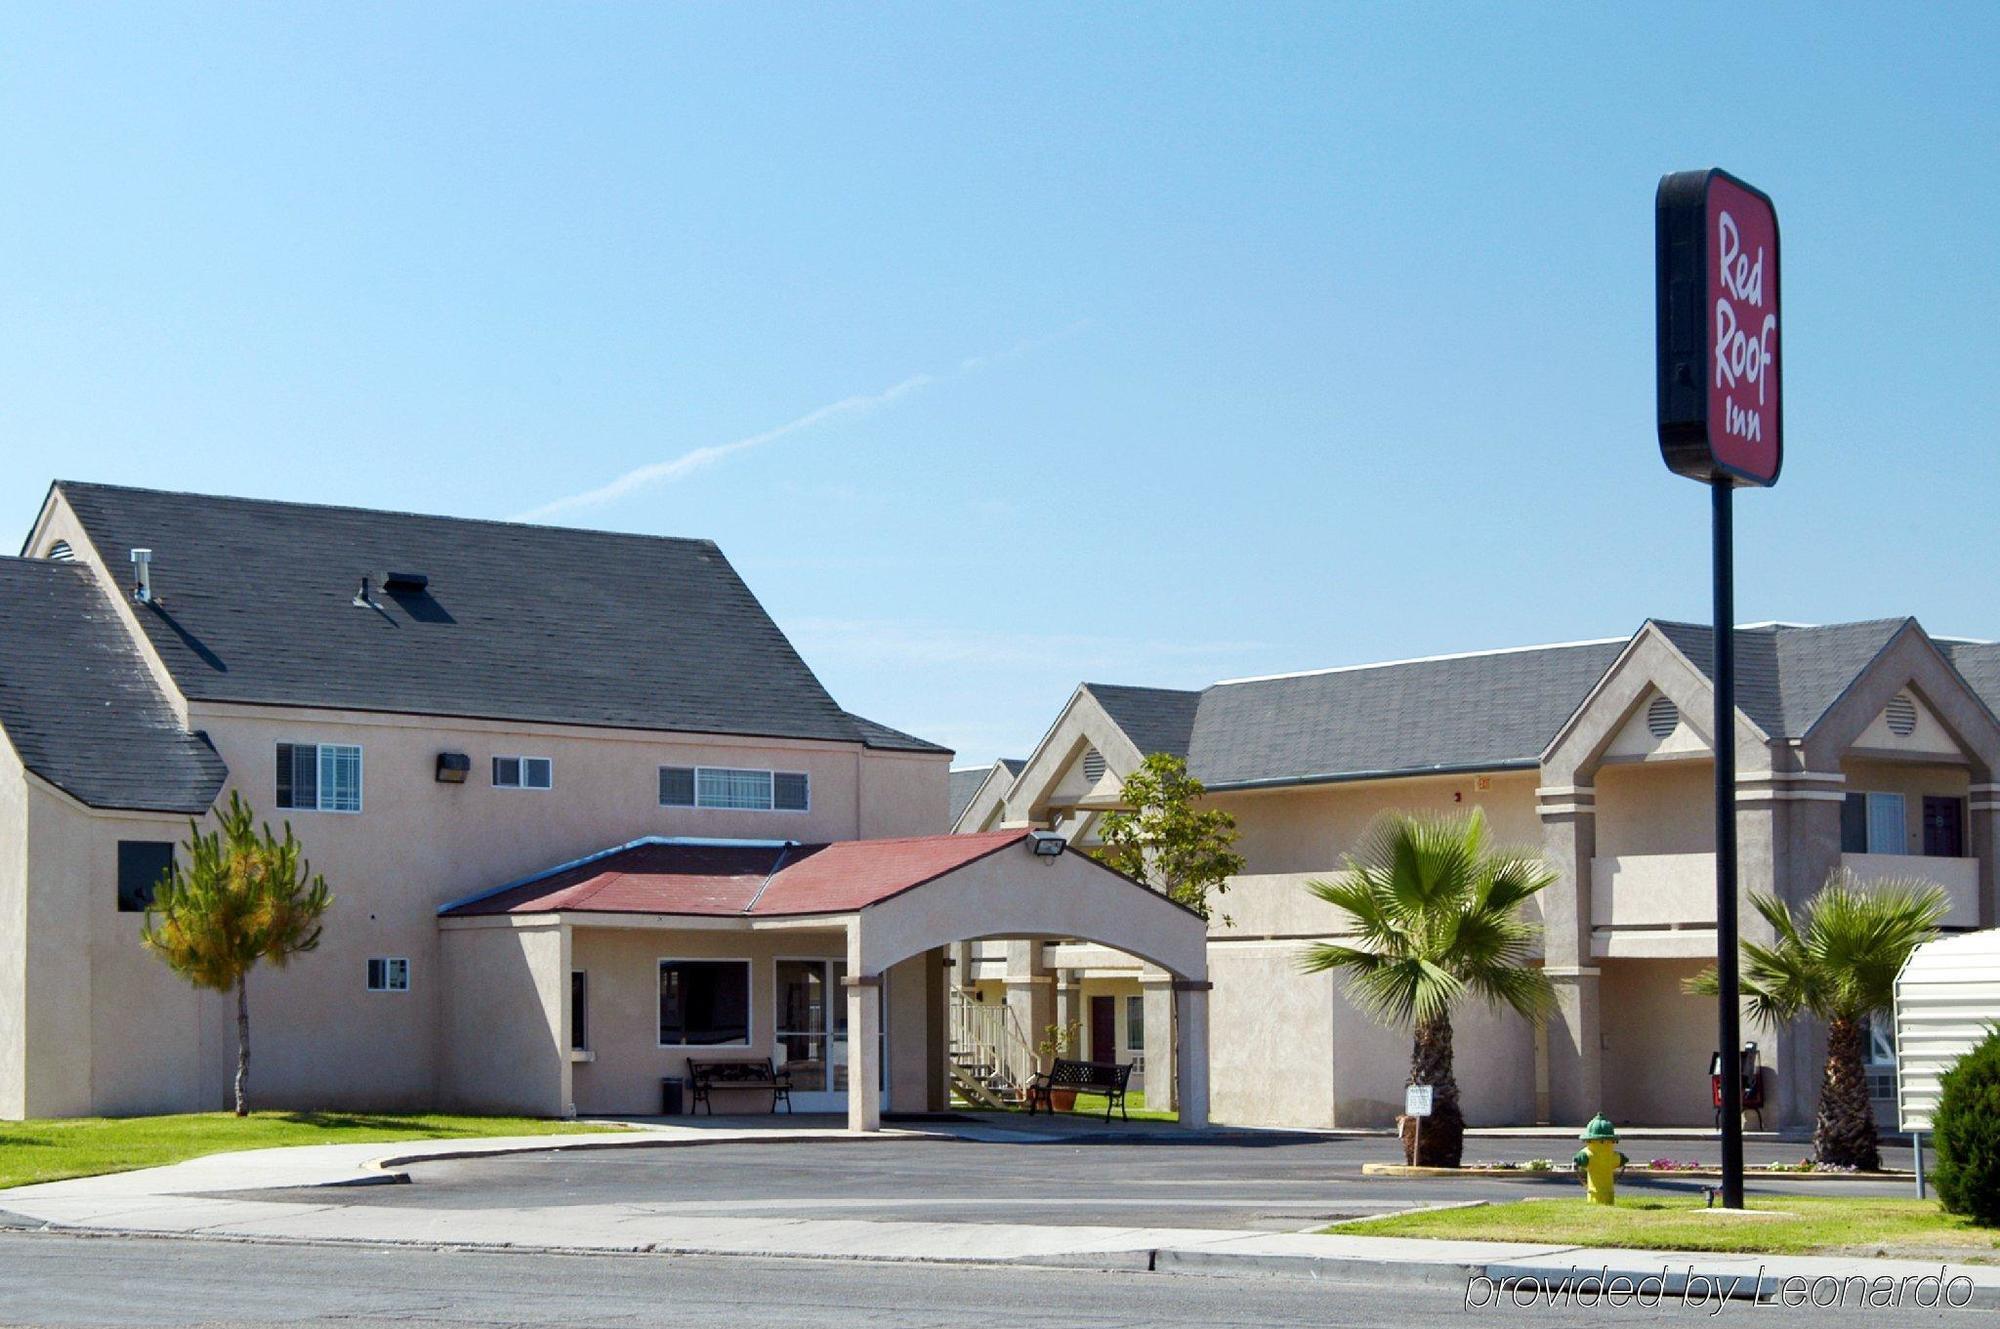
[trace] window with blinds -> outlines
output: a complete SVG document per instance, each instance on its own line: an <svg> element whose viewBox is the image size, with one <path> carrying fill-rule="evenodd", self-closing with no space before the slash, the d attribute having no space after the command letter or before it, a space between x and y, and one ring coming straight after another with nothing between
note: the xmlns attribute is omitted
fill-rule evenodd
<svg viewBox="0 0 2000 1329"><path fill-rule="evenodd" d="M362 749L359 745L277 743L275 804L282 809L359 813L362 809Z"/></svg>
<svg viewBox="0 0 2000 1329"><path fill-rule="evenodd" d="M741 768L695 767L660 767L659 772L659 802L663 806L727 810L780 811L808 812L810 805L809 777L804 773Z"/></svg>

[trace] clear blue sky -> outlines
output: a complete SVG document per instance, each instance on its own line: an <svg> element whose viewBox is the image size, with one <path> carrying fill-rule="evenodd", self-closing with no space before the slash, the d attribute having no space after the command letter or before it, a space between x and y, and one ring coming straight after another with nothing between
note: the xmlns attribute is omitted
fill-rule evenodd
<svg viewBox="0 0 2000 1329"><path fill-rule="evenodd" d="M1676 4L1663 6L970 7L12 6L1 19L0 503L23 531L51 476L715 537L844 705L983 757L1024 752L1081 678L1194 687L1223 677L1630 631L1644 616L1707 616L1706 494L1661 467L1652 431L1651 194L1661 172L1719 163L1774 193L1784 227L1788 465L1777 489L1739 498L1740 618L1818 620L1914 613L1935 631L2000 636L1994 597L2000 180L2000 9Z"/></svg>

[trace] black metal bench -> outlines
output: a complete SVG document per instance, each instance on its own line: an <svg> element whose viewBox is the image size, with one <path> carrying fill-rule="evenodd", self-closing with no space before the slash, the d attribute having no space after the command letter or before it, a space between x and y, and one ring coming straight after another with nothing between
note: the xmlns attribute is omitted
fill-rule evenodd
<svg viewBox="0 0 2000 1329"><path fill-rule="evenodd" d="M687 1068L692 1096L690 1112L705 1104L713 1116L712 1090L750 1090L769 1091L772 1096L771 1111L774 1115L782 1101L788 1114L792 1114L791 1089L788 1072L777 1071L770 1058L759 1060L703 1061L689 1058Z"/></svg>
<svg viewBox="0 0 2000 1329"><path fill-rule="evenodd" d="M1109 1122L1114 1106L1124 1120L1129 1120L1125 1102L1128 1084L1133 1068L1132 1064L1075 1061L1059 1058L1054 1061L1050 1070L1032 1076L1027 1089L1028 1113L1032 1116L1042 1107L1054 1115L1053 1090L1066 1090L1101 1094L1106 1097L1105 1120Z"/></svg>

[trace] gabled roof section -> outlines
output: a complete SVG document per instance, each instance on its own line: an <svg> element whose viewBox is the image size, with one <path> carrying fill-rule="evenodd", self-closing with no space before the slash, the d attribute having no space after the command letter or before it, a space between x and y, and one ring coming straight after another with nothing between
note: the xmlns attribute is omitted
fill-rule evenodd
<svg viewBox="0 0 2000 1329"><path fill-rule="evenodd" d="M1621 638L1397 662L1217 684L1202 694L1189 754L1190 771L1212 789L1444 771L1533 766L1550 740L1629 641Z"/></svg>
<svg viewBox="0 0 2000 1329"><path fill-rule="evenodd" d="M950 821L954 826L988 779L994 778L996 767L1004 780L1012 781L1026 765L1025 759L1011 759L1003 758L990 765L955 769L949 772Z"/></svg>
<svg viewBox="0 0 2000 1329"><path fill-rule="evenodd" d="M1143 757L1161 751L1186 758L1203 693L1195 691L1090 683L1081 685L1128 737Z"/></svg>
<svg viewBox="0 0 2000 1329"><path fill-rule="evenodd" d="M212 806L227 777L226 765L204 737L187 733L159 690L138 649L87 565L36 559L0 558L0 724L28 770L85 804L100 808L203 814Z"/></svg>
<svg viewBox="0 0 2000 1329"><path fill-rule="evenodd" d="M151 547L158 604L139 611L144 631L177 685L189 699L911 746L921 741L851 716L838 707L713 542L156 491L62 481L56 484L104 558L116 567L131 547ZM384 587L386 571L419 573L429 580L419 587ZM353 604L362 577L370 577L372 608Z"/></svg>
<svg viewBox="0 0 2000 1329"><path fill-rule="evenodd" d="M1771 738L1802 738L1902 630L1914 621L1906 617L1823 625L1763 624L1736 628L1736 697L1738 709ZM1652 619L1652 623L1712 682L1714 634L1711 626Z"/></svg>
<svg viewBox="0 0 2000 1329"><path fill-rule="evenodd" d="M1028 832L1014 831L836 842L816 844L703 842L661 839L636 841L439 910L443 918L564 912L695 916L790 917L851 913L899 894L1019 842Z"/></svg>

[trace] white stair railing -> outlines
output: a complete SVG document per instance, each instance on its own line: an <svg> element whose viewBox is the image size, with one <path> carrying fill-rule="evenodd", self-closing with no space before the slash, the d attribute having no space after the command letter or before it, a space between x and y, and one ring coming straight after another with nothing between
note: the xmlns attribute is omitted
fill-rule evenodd
<svg viewBox="0 0 2000 1329"><path fill-rule="evenodd" d="M1011 1009L1003 1002L982 1002L960 988L951 992L951 1050L954 1061L987 1079L1018 1091L1038 1067L1035 1052Z"/></svg>

